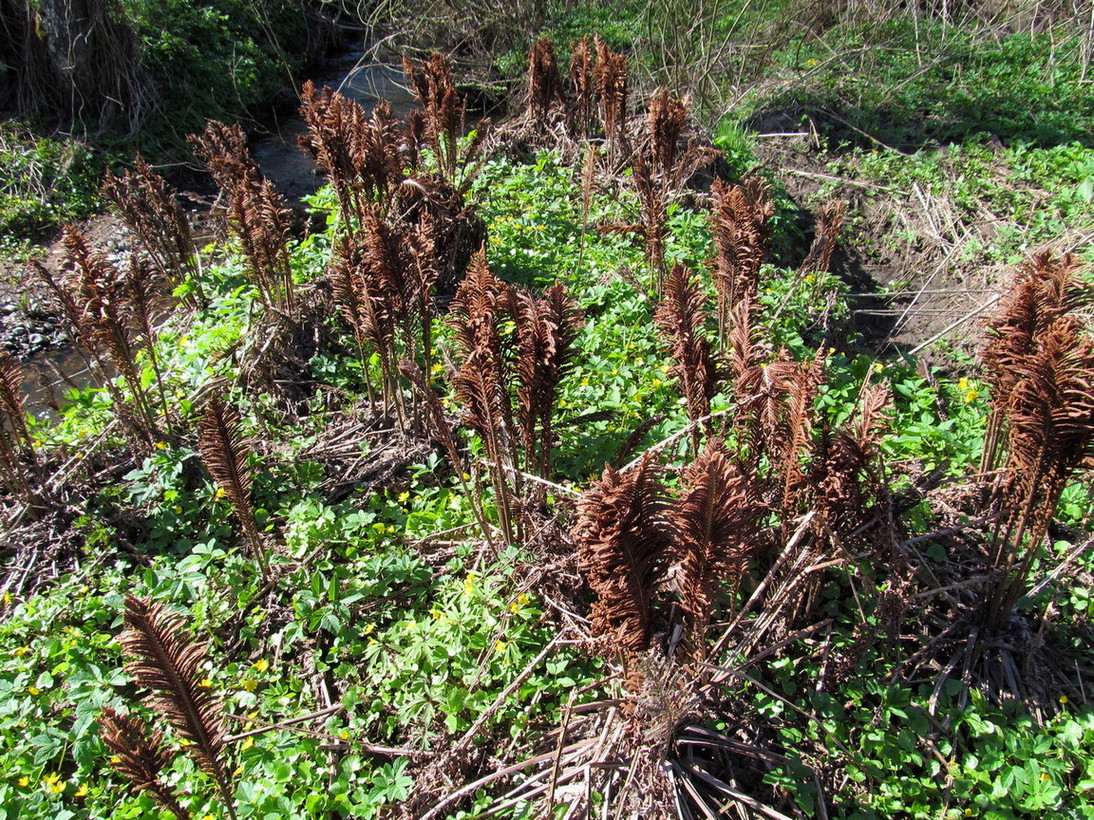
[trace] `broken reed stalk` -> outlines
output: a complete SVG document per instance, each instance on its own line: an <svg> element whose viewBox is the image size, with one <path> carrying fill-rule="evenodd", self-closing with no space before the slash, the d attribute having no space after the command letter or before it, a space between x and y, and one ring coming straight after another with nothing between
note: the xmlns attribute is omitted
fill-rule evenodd
<svg viewBox="0 0 1094 820"><path fill-rule="evenodd" d="M259 564L263 578L269 578L269 569L267 551L256 522L251 492L252 477L249 465L250 449L241 432L241 417L235 409L214 396L206 406L199 433L199 451L203 463L219 488L229 500L252 555Z"/></svg>
<svg viewBox="0 0 1094 820"><path fill-rule="evenodd" d="M137 685L149 690L144 699L187 743L186 751L199 769L214 780L228 815L234 820L236 816L230 766L225 757L225 738L223 704L213 689L202 685L207 644L195 642L186 632L181 618L168 613L162 604L130 596L126 601L124 620L127 628L118 639L129 659L125 668ZM149 756L144 762L152 763Z"/></svg>

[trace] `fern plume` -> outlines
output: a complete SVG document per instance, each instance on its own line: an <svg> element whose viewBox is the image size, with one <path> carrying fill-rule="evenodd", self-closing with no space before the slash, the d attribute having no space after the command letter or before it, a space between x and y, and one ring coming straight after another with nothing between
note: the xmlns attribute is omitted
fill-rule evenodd
<svg viewBox="0 0 1094 820"><path fill-rule="evenodd" d="M593 634L605 636L625 652L637 653L648 649L654 632L662 626L656 606L659 589L664 583L669 564L671 541L665 518L665 490L658 480L654 463L647 457L633 471L623 474L607 466L600 480L584 493L578 503L578 520L573 530L582 571L597 598L592 611Z"/></svg>
<svg viewBox="0 0 1094 820"><path fill-rule="evenodd" d="M576 139L584 139L589 136L596 105L596 54L587 34L573 45L570 64L570 82L573 90L574 98L570 127L571 133Z"/></svg>
<svg viewBox="0 0 1094 820"><path fill-rule="evenodd" d="M110 707L106 707L98 718L101 737L116 758L110 761L113 768L133 784L133 793L147 791L157 803L174 814L178 820L189 820L191 815L180 803L174 790L161 779L160 772L170 764L171 756L164 748L162 730L151 731L142 719L134 715L123 715Z"/></svg>
<svg viewBox="0 0 1094 820"><path fill-rule="evenodd" d="M532 47L529 58L527 104L531 111L535 123L541 128L545 128L555 106L564 103L564 97L561 80L552 42L547 38L540 38Z"/></svg>
<svg viewBox="0 0 1094 820"><path fill-rule="evenodd" d="M670 508L667 514L674 536L676 557L679 563L678 602L686 617L691 655L698 660L706 651L705 631L718 599L720 585L726 583L735 588L759 543L760 527L765 509L751 479L734 464L722 442L712 439L694 462L683 471L681 496Z"/></svg>
<svg viewBox="0 0 1094 820"><path fill-rule="evenodd" d="M241 432L241 418L238 412L215 396L206 406L199 433L199 450L203 464L231 504L253 557L259 562L264 575L268 574L266 551L255 518L251 495L252 477L248 461L250 449Z"/></svg>
<svg viewBox="0 0 1094 820"><path fill-rule="evenodd" d="M717 390L718 372L709 341L705 337L706 312L703 305L704 297L698 282L685 265L676 264L665 281L663 298L655 313L654 322L670 349L673 360L669 372L680 385L687 404L688 415L694 425L710 414L711 400ZM698 452L699 430L697 426L692 433L694 447Z"/></svg>
<svg viewBox="0 0 1094 820"><path fill-rule="evenodd" d="M726 340L732 307L746 301L755 303L760 266L766 254L769 229L768 221L774 212L767 183L757 176L749 176L738 185L731 186L717 178L712 185L711 192L713 203L711 226L715 247L715 254L710 263L711 272L718 298L718 317L719 339Z"/></svg>
<svg viewBox="0 0 1094 820"><path fill-rule="evenodd" d="M204 675L202 668L206 658L206 644L196 642L187 635L180 617L169 614L161 604L131 596L127 598L124 619L127 630L118 638L129 660L125 668L137 685L149 690L146 700L182 738L188 741L187 752L201 770L215 781L230 815L235 818L230 772L225 759L225 738L222 703L211 688L201 686Z"/></svg>

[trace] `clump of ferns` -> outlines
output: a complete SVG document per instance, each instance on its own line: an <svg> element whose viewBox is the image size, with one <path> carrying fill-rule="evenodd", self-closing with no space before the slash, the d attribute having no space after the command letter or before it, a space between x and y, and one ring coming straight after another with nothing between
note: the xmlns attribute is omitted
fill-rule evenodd
<svg viewBox="0 0 1094 820"><path fill-rule="evenodd" d="M1006 623L1020 597L1028 591L1031 571L1043 553L1048 527L1064 488L1087 468L1094 453L1094 343L1076 311L1094 302L1094 290L1078 276L1080 262L1070 254L1058 257L1043 252L1019 266L1003 297L998 313L988 322L981 359L991 391L991 407L982 460L982 475L992 477L989 508L998 518L992 536L988 559L996 578L985 597L985 623L996 630Z"/></svg>
<svg viewBox="0 0 1094 820"><path fill-rule="evenodd" d="M409 409L398 364L405 359L429 374L433 372L433 324L436 313L435 285L444 262L439 255L437 223L425 212L416 225L387 221L376 208L364 211L362 229L343 236L336 243L330 270L335 299L354 336L370 401L375 405L377 397L369 375L369 362L373 353L378 358L380 371L380 408L383 413L395 415L400 430L420 433L422 429L421 396L413 390Z"/></svg>
<svg viewBox="0 0 1094 820"><path fill-rule="evenodd" d="M571 368L582 313L563 284L556 283L540 294L518 289L496 278L489 270L484 252L478 253L453 302L448 321L453 328L458 369L452 379L455 398L462 407L465 420L482 441L503 537L508 544L519 540L522 524L520 505L543 503L545 488L534 478L550 479L555 435L554 414L561 383Z"/></svg>
<svg viewBox="0 0 1094 820"><path fill-rule="evenodd" d="M171 435L176 421L170 409L168 389L156 349L157 334L153 320L155 275L150 264L138 254L133 255L124 274L99 251L94 248L79 230L69 226L64 232L63 242L66 253L63 275L59 278L39 263L33 263L34 268L56 297L73 339L86 356L85 362L111 396L117 415L129 437L140 451L148 451L155 442L164 440ZM147 359L153 373L154 396L142 377L141 355ZM127 391L110 376L112 372L118 374Z"/></svg>
<svg viewBox="0 0 1094 820"><path fill-rule="evenodd" d="M360 104L326 87L318 92L309 80L303 88L300 112L309 129L300 139L301 147L312 156L318 167L330 180L337 198L342 232L350 233L363 228L367 213L378 211L386 217L398 209L398 190L409 178L404 147L407 141L406 129L395 119L387 102L378 103L369 117Z"/></svg>
<svg viewBox="0 0 1094 820"><path fill-rule="evenodd" d="M206 680L207 644L197 642L186 633L181 617L169 613L163 604L129 596L124 613L125 630L118 639L128 659L125 668L136 686L144 690L142 701L178 739L180 748L166 742L163 729L153 729L136 713L124 714L113 708L105 708L98 718L100 735L113 754L110 766L132 783L134 793L146 792L155 802L181 820L192 817L162 774L181 753L191 758L199 770L212 781L216 795L228 817L235 819L235 769L231 761L222 699Z"/></svg>
<svg viewBox="0 0 1094 820"><path fill-rule="evenodd" d="M205 302L200 285L197 252L193 242L189 223L173 192L162 177L138 154L134 162L133 170L125 172L119 177L109 171L105 177L102 190L103 195L113 202L127 225L137 237L145 254L157 273L176 286L186 283L199 304Z"/></svg>
<svg viewBox="0 0 1094 820"><path fill-rule="evenodd" d="M272 182L263 176L247 149L242 129L210 120L203 133L190 138L218 187L223 204L224 224L239 246L248 278L254 286L265 311L272 316L294 317L297 305L292 266L288 246L291 229L290 212Z"/></svg>
<svg viewBox="0 0 1094 820"><path fill-rule="evenodd" d="M485 158L482 148L489 128L489 120L480 121L468 139L464 138L467 133L467 105L464 96L458 91L450 62L444 55L435 52L419 65L408 59L403 60L404 69L422 109L410 113L408 119L408 150L412 167L421 167L422 148L429 148L437 172L454 187L457 194L462 197L468 192Z"/></svg>

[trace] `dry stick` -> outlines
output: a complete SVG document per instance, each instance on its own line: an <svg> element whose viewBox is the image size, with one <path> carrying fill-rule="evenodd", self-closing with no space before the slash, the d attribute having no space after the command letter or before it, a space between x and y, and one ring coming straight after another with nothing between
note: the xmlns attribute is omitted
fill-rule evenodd
<svg viewBox="0 0 1094 820"><path fill-rule="evenodd" d="M520 476L525 479L542 484L553 489L567 493L575 497L580 497L583 493L573 488L564 486L550 481L546 479L519 469L511 465L503 464L496 464L490 460L483 458L481 462L491 467L505 470Z"/></svg>
<svg viewBox="0 0 1094 820"><path fill-rule="evenodd" d="M745 604L741 608L734 620L711 649L711 657L721 650L729 635L740 623L743 618L767 588L775 574L783 565L806 532L809 525L816 514L816 510L812 510L804 516L793 534L769 571ZM798 553L798 561L802 559L803 554Z"/></svg>
<svg viewBox="0 0 1094 820"><path fill-rule="evenodd" d="M539 664L556 646L566 633L565 629L559 633L549 643L524 669L481 715L467 731L452 747L453 752L461 750L467 746L483 726L504 703L508 698L535 670Z"/></svg>
<svg viewBox="0 0 1094 820"><path fill-rule="evenodd" d="M442 798L427 812L417 820L432 820L442 815L447 807L462 800L466 796L472 794L480 788L493 782L552 758L556 754L552 751L534 757L494 772L468 784ZM571 753L591 745L596 742L596 738L589 738L578 742L567 747L564 752Z"/></svg>
<svg viewBox="0 0 1094 820"><path fill-rule="evenodd" d="M1038 593L1057 576L1076 558L1083 552L1094 546L1094 538L1089 538L1078 546L1055 568L1049 573L1029 591L1028 595L1032 597Z"/></svg>
<svg viewBox="0 0 1094 820"><path fill-rule="evenodd" d="M328 715L341 710L343 707L340 703L325 709L300 716L294 718L273 723L268 723L255 718L236 715L226 715L224 717L242 722L263 722L265 726L239 734L226 737L224 743L231 743L276 729L286 728L298 723Z"/></svg>
<svg viewBox="0 0 1094 820"><path fill-rule="evenodd" d="M997 302L1002 298L1002 294L1000 293L961 317L927 340L918 345L906 354L908 356L914 356L922 350L938 341L947 335L952 331L969 320L981 314Z"/></svg>
<svg viewBox="0 0 1094 820"><path fill-rule="evenodd" d="M737 408L733 407L713 412L686 425L676 432L649 448L618 471L621 475L637 467L647 455L657 452L665 448L680 438L690 433L692 429L710 420L732 412L736 412Z"/></svg>

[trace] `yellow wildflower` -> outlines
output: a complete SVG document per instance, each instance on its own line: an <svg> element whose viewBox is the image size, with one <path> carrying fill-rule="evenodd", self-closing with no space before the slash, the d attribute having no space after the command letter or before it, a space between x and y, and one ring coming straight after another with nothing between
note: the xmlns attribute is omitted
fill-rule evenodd
<svg viewBox="0 0 1094 820"><path fill-rule="evenodd" d="M87 784L81 784L78 788L74 793L74 797L82 797L88 795L88 788Z"/></svg>
<svg viewBox="0 0 1094 820"><path fill-rule="evenodd" d="M256 690L258 683L254 680L249 678L242 681L242 687L248 692L253 692Z"/></svg>
<svg viewBox="0 0 1094 820"><path fill-rule="evenodd" d="M255 662L252 666L257 672L262 673L268 669L270 665L268 659L263 658Z"/></svg>
<svg viewBox="0 0 1094 820"><path fill-rule="evenodd" d="M215 498L219 500L224 498L226 496L226 492L222 487L218 487L215 493Z"/></svg>
<svg viewBox="0 0 1094 820"><path fill-rule="evenodd" d="M1070 701L1067 695L1062 695L1058 698L1058 702L1061 704L1066 704Z"/></svg>
<svg viewBox="0 0 1094 820"><path fill-rule="evenodd" d="M35 686L29 686L27 689L28 693L33 696L36 696L40 694L39 688Z"/></svg>
<svg viewBox="0 0 1094 820"><path fill-rule="evenodd" d="M240 746L241 750L246 750L254 746L254 737L250 736L243 740Z"/></svg>
<svg viewBox="0 0 1094 820"><path fill-rule="evenodd" d="M19 787L25 787L29 786L29 778L26 776L21 776L17 782Z"/></svg>
<svg viewBox="0 0 1094 820"><path fill-rule="evenodd" d="M505 650L508 645L508 642L501 640L497 640L494 645L494 652L501 652Z"/></svg>
<svg viewBox="0 0 1094 820"><path fill-rule="evenodd" d="M211 680L207 678L204 678L199 681L198 686L204 688L209 688L213 685Z"/></svg>

